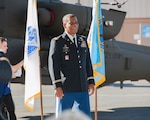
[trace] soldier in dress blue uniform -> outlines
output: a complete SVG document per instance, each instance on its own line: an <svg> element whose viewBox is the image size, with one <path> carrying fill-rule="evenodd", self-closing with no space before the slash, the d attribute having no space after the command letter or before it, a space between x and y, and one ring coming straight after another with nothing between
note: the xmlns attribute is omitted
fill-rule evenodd
<svg viewBox="0 0 150 120"><path fill-rule="evenodd" d="M67 109L71 109L73 107L74 103L74 102L78 104L78 108L83 112L89 116L90 116L90 112L89 95L92 95L94 92L94 81L93 72L88 46L85 37L76 34L79 26L77 18L74 14L68 14L64 16L62 20L64 29L64 33L61 35L51 40L49 55L49 70L51 78L55 87L55 94L57 99L56 106L56 114L58 113L60 109L63 111ZM58 105L59 109L57 111L57 107Z"/></svg>
<svg viewBox="0 0 150 120"><path fill-rule="evenodd" d="M14 103L12 97L11 90L9 84L9 82L8 81L10 81L11 83L11 79L10 77L10 80L8 80L6 81L8 82L4 82L0 80L0 99L3 100L3 101L5 104L9 113L9 120L15 120L17 119L15 113L15 108ZM6 55L8 47L7 44L7 39L6 39L2 37L0 37L0 60L7 60L9 63L9 61L6 56L5 53ZM16 78L15 77L13 73L15 72L22 67L23 63L23 59L22 61L15 65L11 65L10 63L10 66L12 71L11 75L12 75L12 78ZM2 69L1 72L3 72ZM1 59L2 58L4 59Z"/></svg>

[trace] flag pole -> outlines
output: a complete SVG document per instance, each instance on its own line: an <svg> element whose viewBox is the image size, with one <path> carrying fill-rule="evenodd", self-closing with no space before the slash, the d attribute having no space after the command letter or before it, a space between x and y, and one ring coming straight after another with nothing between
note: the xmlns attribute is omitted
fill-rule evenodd
<svg viewBox="0 0 150 120"><path fill-rule="evenodd" d="M95 115L94 113L95 117L94 116L95 119L93 120L98 120L97 107L97 88L95 88L95 113L94 111Z"/></svg>
<svg viewBox="0 0 150 120"><path fill-rule="evenodd" d="M42 83L41 70L40 71L40 95L41 93L40 97L40 101L41 113L41 120L44 120L43 109L43 105L42 92ZM40 56L39 57L40 59Z"/></svg>
<svg viewBox="0 0 150 120"><path fill-rule="evenodd" d="M41 72L41 68L40 71L40 102L41 114L41 120L44 120L43 107L43 100L42 95L43 97L42 90L42 81ZM39 57L39 62L40 60L40 55ZM39 64L41 63L40 61ZM39 67L41 66L40 64ZM39 49L39 51L40 51L40 50Z"/></svg>
<svg viewBox="0 0 150 120"><path fill-rule="evenodd" d="M43 100L42 95L43 97L42 92L42 81L41 72L40 65L41 67L40 62L41 64L40 59L40 54L39 56L39 62L40 76L40 100L41 114L41 120L44 120L43 107ZM36 11L37 9L37 0L36 1ZM40 50L39 49L39 51L40 51Z"/></svg>

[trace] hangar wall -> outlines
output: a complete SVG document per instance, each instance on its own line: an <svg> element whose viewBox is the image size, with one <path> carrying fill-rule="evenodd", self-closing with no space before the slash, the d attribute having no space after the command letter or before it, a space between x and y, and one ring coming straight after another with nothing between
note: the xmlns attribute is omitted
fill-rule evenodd
<svg viewBox="0 0 150 120"><path fill-rule="evenodd" d="M126 18L124 22L123 26L120 32L116 37L116 39L120 41L132 43L140 45L149 46L150 46L150 18Z"/></svg>

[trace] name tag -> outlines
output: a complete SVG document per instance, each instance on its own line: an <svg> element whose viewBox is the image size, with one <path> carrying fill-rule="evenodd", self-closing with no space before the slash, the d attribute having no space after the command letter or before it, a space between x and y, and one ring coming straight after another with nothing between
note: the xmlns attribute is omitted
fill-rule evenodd
<svg viewBox="0 0 150 120"><path fill-rule="evenodd" d="M69 60L69 55L65 55L65 60Z"/></svg>

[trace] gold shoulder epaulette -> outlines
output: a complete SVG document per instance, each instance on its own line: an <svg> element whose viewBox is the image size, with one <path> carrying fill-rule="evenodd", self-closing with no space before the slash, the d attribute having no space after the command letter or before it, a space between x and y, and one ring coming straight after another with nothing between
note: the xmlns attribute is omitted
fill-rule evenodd
<svg viewBox="0 0 150 120"><path fill-rule="evenodd" d="M58 40L58 37L54 37L53 40Z"/></svg>
<svg viewBox="0 0 150 120"><path fill-rule="evenodd" d="M10 60L9 62L8 58L4 57L0 57L0 61L7 61L10 65Z"/></svg>
<svg viewBox="0 0 150 120"><path fill-rule="evenodd" d="M52 39L57 41L58 39L59 41L59 39L61 36L62 35L55 37Z"/></svg>
<svg viewBox="0 0 150 120"><path fill-rule="evenodd" d="M80 36L84 39L88 38L86 36L82 35Z"/></svg>

